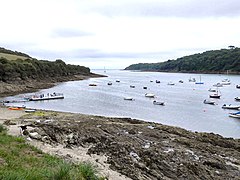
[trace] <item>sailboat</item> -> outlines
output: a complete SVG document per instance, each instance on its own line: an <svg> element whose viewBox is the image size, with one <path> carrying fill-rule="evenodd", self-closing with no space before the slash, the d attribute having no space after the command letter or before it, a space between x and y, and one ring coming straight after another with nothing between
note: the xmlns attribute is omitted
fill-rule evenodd
<svg viewBox="0 0 240 180"><path fill-rule="evenodd" d="M195 84L204 84L204 82L201 82L201 75L200 77L200 81L199 82L195 82Z"/></svg>
<svg viewBox="0 0 240 180"><path fill-rule="evenodd" d="M230 85L231 84L230 79L226 78L222 80L222 84L225 85ZM228 69L227 71L227 78L228 76Z"/></svg>
<svg viewBox="0 0 240 180"><path fill-rule="evenodd" d="M219 90L217 89L215 93L209 95L210 98L218 98L218 100L221 96L221 94Z"/></svg>

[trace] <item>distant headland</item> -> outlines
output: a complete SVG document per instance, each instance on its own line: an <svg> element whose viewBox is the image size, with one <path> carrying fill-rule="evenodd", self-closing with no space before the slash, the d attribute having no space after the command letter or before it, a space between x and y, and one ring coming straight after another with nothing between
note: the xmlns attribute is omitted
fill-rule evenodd
<svg viewBox="0 0 240 180"><path fill-rule="evenodd" d="M230 74L240 74L240 48L238 48L234 46L229 46L229 49L213 50L208 51L201 53L191 55L182 57L175 60L169 60L164 62L154 63L144 63L134 64L129 66L124 69L126 70L133 70L148 71L171 72L194 73L201 73L218 74L222 74L227 72Z"/></svg>

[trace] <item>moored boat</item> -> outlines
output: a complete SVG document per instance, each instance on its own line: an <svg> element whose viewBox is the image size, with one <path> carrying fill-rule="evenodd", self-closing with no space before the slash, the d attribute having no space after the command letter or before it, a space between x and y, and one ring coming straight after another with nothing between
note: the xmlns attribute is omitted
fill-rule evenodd
<svg viewBox="0 0 240 180"><path fill-rule="evenodd" d="M215 102L210 100L206 100L206 99L202 102L205 104L215 105Z"/></svg>
<svg viewBox="0 0 240 180"><path fill-rule="evenodd" d="M124 100L133 101L135 99L132 97L125 97Z"/></svg>
<svg viewBox="0 0 240 180"><path fill-rule="evenodd" d="M238 110L240 107L239 105L233 105L231 104L227 105L225 104L221 107L224 109L231 109L235 110L233 109Z"/></svg>
<svg viewBox="0 0 240 180"><path fill-rule="evenodd" d="M89 84L89 86L98 86L95 84Z"/></svg>
<svg viewBox="0 0 240 180"><path fill-rule="evenodd" d="M169 85L174 85L176 84L170 81L168 84Z"/></svg>
<svg viewBox="0 0 240 180"><path fill-rule="evenodd" d="M166 104L162 101L155 101L154 99L153 104L156 105L160 105L164 106Z"/></svg>
<svg viewBox="0 0 240 180"><path fill-rule="evenodd" d="M240 110L239 112L233 113L229 113L229 116L235 118L240 118Z"/></svg>
<svg viewBox="0 0 240 180"><path fill-rule="evenodd" d="M152 98L156 97L154 96L156 95L151 93L147 93L146 92L145 97Z"/></svg>
<svg viewBox="0 0 240 180"><path fill-rule="evenodd" d="M221 96L221 94L219 90L217 89L218 90L214 93L209 95L210 98L218 98L218 100Z"/></svg>
<svg viewBox="0 0 240 180"><path fill-rule="evenodd" d="M235 97L236 102L237 101L240 101L240 97Z"/></svg>

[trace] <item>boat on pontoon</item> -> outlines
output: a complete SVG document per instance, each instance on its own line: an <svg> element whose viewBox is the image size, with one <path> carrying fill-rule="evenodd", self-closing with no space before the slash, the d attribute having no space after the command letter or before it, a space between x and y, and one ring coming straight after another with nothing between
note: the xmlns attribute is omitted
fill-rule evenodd
<svg viewBox="0 0 240 180"><path fill-rule="evenodd" d="M46 96L45 94L35 95L29 98L29 101L36 101L51 100L60 99L64 99L64 95L61 93L56 93L54 92L53 94L49 94L49 92Z"/></svg>

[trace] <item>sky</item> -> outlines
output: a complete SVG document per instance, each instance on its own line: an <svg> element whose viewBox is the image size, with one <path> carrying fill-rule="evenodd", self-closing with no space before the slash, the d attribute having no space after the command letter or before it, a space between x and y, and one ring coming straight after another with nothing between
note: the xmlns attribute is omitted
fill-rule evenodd
<svg viewBox="0 0 240 180"><path fill-rule="evenodd" d="M0 47L1 47L26 53L35 58L39 59L52 60L61 59L70 64L84 65L93 69L122 69L132 64L139 63L153 63L176 59L180 57L206 51L227 48L231 45L239 48L240 38L240 0L127 0L43 0L39 1L35 0L0 0L0 20L1 24L0 33Z"/></svg>

